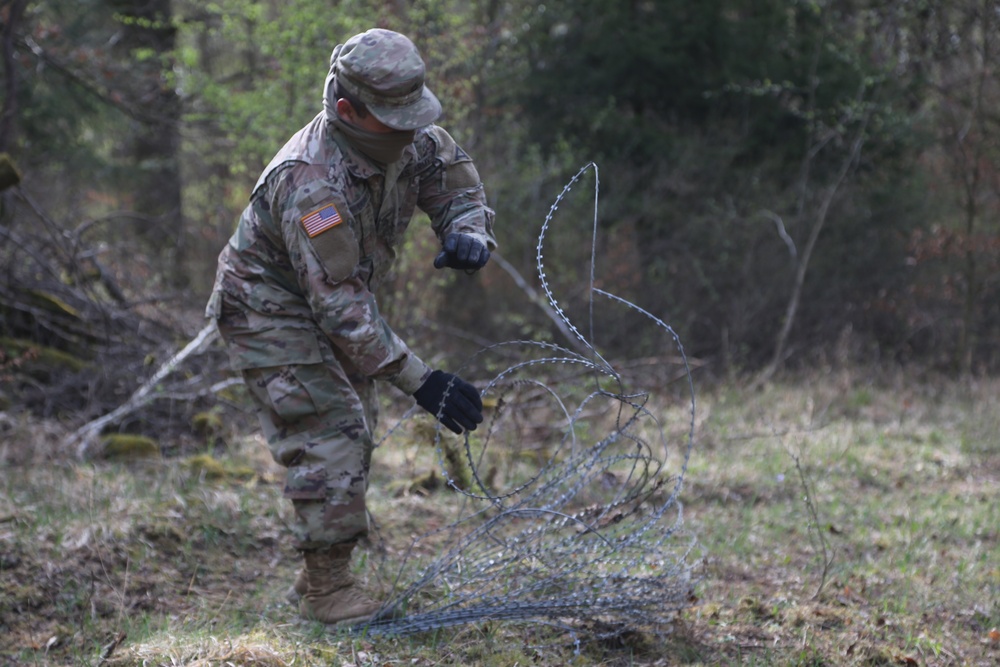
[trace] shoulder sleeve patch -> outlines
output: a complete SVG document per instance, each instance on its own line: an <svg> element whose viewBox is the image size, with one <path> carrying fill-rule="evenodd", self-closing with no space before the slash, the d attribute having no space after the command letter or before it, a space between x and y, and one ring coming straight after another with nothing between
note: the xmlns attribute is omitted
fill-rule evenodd
<svg viewBox="0 0 1000 667"><path fill-rule="evenodd" d="M341 225L342 219L338 217L337 222L329 225L324 233L316 232L315 236L309 238L308 242L324 267L329 279L336 283L344 280L352 275L360 260L360 248L351 223Z"/></svg>
<svg viewBox="0 0 1000 667"><path fill-rule="evenodd" d="M308 236L312 238L325 231L341 224L342 218L334 205L330 203L302 217L301 222Z"/></svg>

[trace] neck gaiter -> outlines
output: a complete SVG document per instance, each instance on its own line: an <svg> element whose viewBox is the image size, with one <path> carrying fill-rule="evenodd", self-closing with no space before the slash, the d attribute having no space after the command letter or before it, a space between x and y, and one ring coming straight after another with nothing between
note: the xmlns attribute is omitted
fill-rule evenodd
<svg viewBox="0 0 1000 667"><path fill-rule="evenodd" d="M383 165L395 162L401 159L404 149L413 143L415 136L415 131L395 131L386 133L374 132L369 131L344 121L338 117L331 121L346 137L350 144L356 149L374 161Z"/></svg>

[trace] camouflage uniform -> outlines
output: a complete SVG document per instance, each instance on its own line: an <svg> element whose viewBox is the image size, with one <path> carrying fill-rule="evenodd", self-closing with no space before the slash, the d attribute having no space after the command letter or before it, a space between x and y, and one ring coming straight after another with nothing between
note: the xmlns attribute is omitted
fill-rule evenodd
<svg viewBox="0 0 1000 667"><path fill-rule="evenodd" d="M388 381L405 393L413 395L432 371L381 318L374 294L393 263L395 251L417 206L429 215L438 238L457 232L471 235L491 249L497 246L492 231L493 211L487 206L483 186L470 158L443 129L432 124L419 129L399 161L383 167L366 158L331 121L329 107L290 139L261 175L233 236L220 255L216 283L207 310L228 345L232 367L240 372L258 408L259 417L274 460L288 469L284 495L293 501L296 515L293 531L296 548L313 549L354 539L367 531L365 497L377 410L374 380Z"/></svg>

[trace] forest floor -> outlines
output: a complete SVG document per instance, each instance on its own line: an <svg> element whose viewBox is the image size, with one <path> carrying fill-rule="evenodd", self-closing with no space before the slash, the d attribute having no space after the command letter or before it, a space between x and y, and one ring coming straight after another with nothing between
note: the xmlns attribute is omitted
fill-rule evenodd
<svg viewBox="0 0 1000 667"><path fill-rule="evenodd" d="M281 477L247 418L212 444L185 443L156 458L78 463L60 447L60 429L6 414L0 421L0 665L661 665L997 665L1000 657L1000 381L983 379L961 381L883 373L876 380L856 371L821 373L752 390L735 384L700 387L697 392L695 442L682 493L685 530L699 539L701 560L695 596L670 627L653 634L639 627L615 641L529 649L524 624L478 623L402 638L343 637L299 620L283 597L299 562L285 540L286 502L281 497ZM435 453L414 447L376 449L370 501L382 531L404 538L440 520L458 493L403 483L435 468Z"/></svg>

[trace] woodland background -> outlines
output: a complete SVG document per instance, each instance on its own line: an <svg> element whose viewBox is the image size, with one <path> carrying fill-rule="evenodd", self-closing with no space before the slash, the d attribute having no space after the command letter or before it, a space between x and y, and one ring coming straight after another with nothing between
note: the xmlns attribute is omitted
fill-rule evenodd
<svg viewBox="0 0 1000 667"><path fill-rule="evenodd" d="M1000 459L997 372L1000 367L1000 2L979 0L236 0L0 0L0 665L370 665L995 665L1000 651ZM431 268L438 244L418 217L379 303L387 320L424 359L480 382L497 371L468 361L480 348L511 339L574 345L541 298L536 247L545 217L566 183L590 161L600 168L595 247L593 170L560 203L541 250L546 280L573 322L622 375L666 397L649 405L668 429L692 425L695 446L684 484L685 525L704 547L704 579L668 637L630 632L617 643L537 649L539 628L482 623L415 640L342 641L295 622L282 594L300 562L283 538L282 473L270 459L218 342L191 352L168 374L164 363L200 334L217 259L264 164L319 109L331 48L372 25L404 31L420 46L448 128L475 159L497 215L498 254L475 277ZM447 521L464 497L444 488L429 415L377 451L369 497L390 548ZM690 410L680 359L640 316L589 320L591 252L596 286L643 308L675 329L692 370L698 411ZM104 422L102 458L77 462L65 436ZM514 459L559 430L527 411ZM385 391L389 416L406 410L408 398Z"/></svg>
<svg viewBox="0 0 1000 667"><path fill-rule="evenodd" d="M572 173L591 160L601 169L596 282L670 323L704 377L771 376L779 369L819 367L835 359L863 364L901 364L959 374L989 374L1000 366L1000 114L1000 3L983 0L810 1L734 0L368 1L6 0L0 9L3 86L0 151L6 154L0 235L0 404L49 416L91 418L118 404L199 329L218 256L260 171L280 145L321 108L322 85L332 46L373 25L410 34L428 62L429 85L445 103L442 122L475 158L496 212L501 258L473 279L429 269L436 241L415 221L393 283L380 300L388 321L430 361L446 364L490 343L512 339L563 340L545 311L532 305L514 276L535 284L537 236L547 210ZM585 193L562 202L564 224L551 232L543 252L546 271L570 315L586 313L593 198ZM595 341L611 357L634 360L664 354L627 320L595 322ZM225 363L215 360L187 372L192 387L200 373L225 375Z"/></svg>

